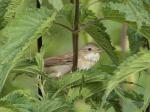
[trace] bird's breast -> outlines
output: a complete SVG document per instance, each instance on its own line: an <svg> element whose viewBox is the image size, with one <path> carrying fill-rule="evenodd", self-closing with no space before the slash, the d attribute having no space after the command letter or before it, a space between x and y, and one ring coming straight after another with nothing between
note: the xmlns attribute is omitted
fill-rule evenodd
<svg viewBox="0 0 150 112"><path fill-rule="evenodd" d="M86 70L90 69L93 65L95 65L97 61L98 61L100 57L99 53L90 53L92 54L87 54L87 55L80 57L82 56L79 57L78 62L78 69L81 70Z"/></svg>

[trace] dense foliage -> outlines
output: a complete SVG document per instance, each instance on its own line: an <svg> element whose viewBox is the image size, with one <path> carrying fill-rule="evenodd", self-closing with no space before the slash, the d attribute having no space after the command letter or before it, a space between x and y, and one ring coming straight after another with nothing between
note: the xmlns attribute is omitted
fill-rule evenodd
<svg viewBox="0 0 150 112"><path fill-rule="evenodd" d="M80 38L83 36L82 40L86 43L91 38L101 47L104 49L108 57L107 63L103 64L99 62L92 68L86 71L78 71L71 73L69 73L58 79L54 79L44 72L44 53L46 52L46 48L50 45L51 41L48 41L47 37L54 37L58 34L65 36L62 32L62 29L69 34L71 34L74 17L74 3L71 3L71 0L40 0L41 4L41 8L37 9L36 6L36 0L0 0L0 97L0 112L148 112L150 101L150 60L149 44L150 36L150 1L148 0L80 0L80 21L79 28ZM14 81L19 75L24 75L29 78L37 80L33 83L40 88L42 92L42 96L39 96L38 92L29 88L25 90L21 88L14 88L9 90L9 93L5 91L4 86L7 87L7 79L12 76ZM114 41L120 39L116 37L112 37L108 30L106 23L113 22L123 25L122 26L121 40L122 39L120 47L118 48ZM36 51L35 41L41 36L47 39L48 43L45 43L39 54ZM128 41L129 47L128 49L123 49ZM36 53L31 56L27 55L30 52L36 52ZM96 7L99 4L97 9L91 8L92 6ZM42 76L42 82L38 77ZM65 44L70 42L66 40ZM35 48L31 51L31 47Z"/></svg>

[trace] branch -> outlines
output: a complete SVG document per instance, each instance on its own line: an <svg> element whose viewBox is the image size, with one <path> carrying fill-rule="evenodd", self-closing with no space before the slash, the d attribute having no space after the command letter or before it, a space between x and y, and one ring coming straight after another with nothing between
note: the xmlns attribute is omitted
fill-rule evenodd
<svg viewBox="0 0 150 112"><path fill-rule="evenodd" d="M79 31L79 4L80 6L79 0L75 0L75 13L74 24L73 29L76 33L72 32L73 44L73 64L72 71L73 71L77 70L78 60L78 42L79 32L77 32L75 31Z"/></svg>
<svg viewBox="0 0 150 112"><path fill-rule="evenodd" d="M73 32L74 32L73 29L72 29L69 27L65 25L60 23L54 22L54 24L58 25L65 28L70 31Z"/></svg>

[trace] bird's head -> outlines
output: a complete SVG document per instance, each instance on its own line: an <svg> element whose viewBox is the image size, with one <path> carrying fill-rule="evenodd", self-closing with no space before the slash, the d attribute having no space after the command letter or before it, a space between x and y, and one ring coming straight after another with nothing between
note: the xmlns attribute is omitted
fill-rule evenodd
<svg viewBox="0 0 150 112"><path fill-rule="evenodd" d="M100 57L100 53L103 51L102 48L98 47L95 43L89 43L87 44L80 49L79 51L79 55L80 55L86 59L90 61L98 61Z"/></svg>

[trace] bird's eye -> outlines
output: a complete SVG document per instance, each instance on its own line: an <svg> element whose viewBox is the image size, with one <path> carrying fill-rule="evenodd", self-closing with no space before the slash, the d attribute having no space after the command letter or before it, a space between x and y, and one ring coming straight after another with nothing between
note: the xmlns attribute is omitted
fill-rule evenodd
<svg viewBox="0 0 150 112"><path fill-rule="evenodd" d="M93 49L89 48L88 47L88 51L91 51Z"/></svg>

